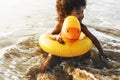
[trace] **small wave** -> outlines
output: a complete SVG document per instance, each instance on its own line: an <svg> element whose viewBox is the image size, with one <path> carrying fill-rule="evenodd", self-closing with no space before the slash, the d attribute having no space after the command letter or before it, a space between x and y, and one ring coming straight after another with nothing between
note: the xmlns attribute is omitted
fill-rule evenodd
<svg viewBox="0 0 120 80"><path fill-rule="evenodd" d="M9 35L13 33L11 32L6 32L4 33L0 33L0 37L4 37Z"/></svg>
<svg viewBox="0 0 120 80"><path fill-rule="evenodd" d="M93 28L98 31L101 32L108 34L112 36L115 36L120 37L120 29L114 28L102 27L91 26L87 25L91 28Z"/></svg>

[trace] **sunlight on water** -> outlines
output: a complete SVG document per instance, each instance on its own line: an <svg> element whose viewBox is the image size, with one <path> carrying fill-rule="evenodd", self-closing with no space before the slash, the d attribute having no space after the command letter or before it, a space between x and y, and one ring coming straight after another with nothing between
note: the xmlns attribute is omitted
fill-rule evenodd
<svg viewBox="0 0 120 80"><path fill-rule="evenodd" d="M24 74L25 76L25 71L31 66L36 64L43 60L45 60L40 56L36 56L37 51L41 50L40 49L38 42L39 35L45 32L50 32L53 28L56 22L55 17L56 19L55 5L55 1L57 0L0 0L0 48L1 52L0 57L0 79L3 80L23 80ZM85 10L85 14L84 23L89 26L89 30L98 38L103 47L105 52L112 58L114 56L116 61L115 62L118 63L117 61L120 61L119 56L120 58L120 14L120 0L99 0L101 1L95 0L89 0L86 2L88 2L87 6ZM106 80L108 79L107 77Z"/></svg>

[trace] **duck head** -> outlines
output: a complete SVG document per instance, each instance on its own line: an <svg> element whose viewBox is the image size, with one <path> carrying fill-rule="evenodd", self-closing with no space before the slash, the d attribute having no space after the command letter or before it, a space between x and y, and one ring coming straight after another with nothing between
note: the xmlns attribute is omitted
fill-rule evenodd
<svg viewBox="0 0 120 80"><path fill-rule="evenodd" d="M67 17L66 17L63 23L62 30L61 31L61 35L62 39L66 42L71 42L69 43L74 42L79 39L81 31L81 27L79 22L77 18L78 17L73 16L69 16Z"/></svg>

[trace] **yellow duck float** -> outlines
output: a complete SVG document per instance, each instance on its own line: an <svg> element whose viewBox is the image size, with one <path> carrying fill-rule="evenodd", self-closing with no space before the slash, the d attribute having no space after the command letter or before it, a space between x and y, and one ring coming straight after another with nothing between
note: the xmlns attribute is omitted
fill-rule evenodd
<svg viewBox="0 0 120 80"><path fill-rule="evenodd" d="M79 22L77 18L74 16L69 16L67 17L66 17L63 23L63 26L60 34L62 38L65 43L66 44L62 44L57 41L53 40L49 38L50 33L45 33L41 35L40 34L39 40L39 44L42 49L48 53L56 56L65 57L73 57L82 55L86 53L91 49L92 45L92 41L81 31L81 27Z"/></svg>

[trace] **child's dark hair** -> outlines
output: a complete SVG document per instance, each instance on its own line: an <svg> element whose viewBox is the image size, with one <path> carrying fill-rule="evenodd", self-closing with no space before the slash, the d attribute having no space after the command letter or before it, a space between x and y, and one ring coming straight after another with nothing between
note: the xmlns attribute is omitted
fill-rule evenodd
<svg viewBox="0 0 120 80"><path fill-rule="evenodd" d="M71 11L74 9L79 9L81 7L85 7L86 5L86 0L57 0L56 3L56 8L58 16L57 14L57 20L59 21L64 20L65 17L69 15L70 15Z"/></svg>

